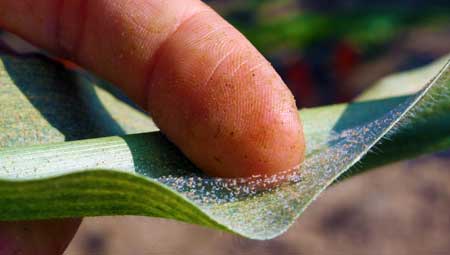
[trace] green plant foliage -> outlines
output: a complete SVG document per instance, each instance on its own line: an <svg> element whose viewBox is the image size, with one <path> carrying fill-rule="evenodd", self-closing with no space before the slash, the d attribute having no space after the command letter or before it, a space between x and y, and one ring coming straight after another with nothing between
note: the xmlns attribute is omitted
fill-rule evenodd
<svg viewBox="0 0 450 255"><path fill-rule="evenodd" d="M212 178L204 175L181 154L158 130L142 111L124 102L123 96L108 85L86 74L69 71L41 56L17 56L2 54L0 65L0 220L16 220L107 215L143 215L167 218L198 224L231 232L254 239L269 239L281 234L323 190L345 172L354 174L380 164L450 147L450 64L437 63L432 76L425 78L430 83L414 87L412 95L406 77L422 77L425 73L404 74L398 82L392 77L388 86L386 80L363 96L363 100L352 103L303 110L299 112L303 120L307 144L307 157L300 170L292 174L265 179L257 177L245 180ZM285 181L280 187L272 184L280 179ZM408 86L404 91L393 88ZM367 153L377 147L377 153ZM362 163L354 167L363 158Z"/></svg>
<svg viewBox="0 0 450 255"><path fill-rule="evenodd" d="M232 15L228 15L228 20L240 30L260 50L267 54L280 50L293 50L304 49L327 40L335 40L335 38L341 38L362 50L373 50L391 40L403 32L415 26L445 26L449 22L447 13L449 12L449 8L436 8L431 5L417 10L402 8L389 8L373 9L367 8L348 10L338 10L325 12L306 10L285 9L292 11L278 17L272 13L255 17L250 21L241 21ZM246 9L246 15L252 17L255 9L263 7L264 3L259 3Z"/></svg>

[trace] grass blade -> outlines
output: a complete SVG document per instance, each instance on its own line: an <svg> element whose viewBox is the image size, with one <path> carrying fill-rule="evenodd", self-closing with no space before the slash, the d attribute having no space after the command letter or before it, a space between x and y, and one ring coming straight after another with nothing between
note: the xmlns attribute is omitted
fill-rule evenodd
<svg viewBox="0 0 450 255"><path fill-rule="evenodd" d="M324 189L364 157L363 165L348 172L352 174L376 165L418 154L450 147L450 71L448 62L424 88L411 95L398 94L394 97L368 98L364 101L303 110L299 113L303 118L308 150L306 160L299 172L288 177L288 183L262 192L254 183L261 181L255 178L252 183L205 176L197 169L159 132L141 133L155 130L150 119L138 110L124 103L105 90L107 86L87 76L71 72L41 57L22 57L3 55L0 67L0 146L0 220L14 220L103 215L142 215L169 218L216 228L256 239L269 239L281 234ZM384 154L367 154L376 145ZM375 144L387 137L380 146Z"/></svg>

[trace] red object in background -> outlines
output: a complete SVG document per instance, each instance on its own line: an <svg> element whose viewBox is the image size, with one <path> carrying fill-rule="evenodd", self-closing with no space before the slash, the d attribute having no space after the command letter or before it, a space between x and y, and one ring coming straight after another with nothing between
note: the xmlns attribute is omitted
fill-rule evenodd
<svg viewBox="0 0 450 255"><path fill-rule="evenodd" d="M312 74L308 65L308 64L301 60L297 60L292 64L288 65L286 73L286 81L288 86L296 99L297 106L307 107L316 105L320 102L317 97L317 93L314 88L314 84Z"/></svg>
<svg viewBox="0 0 450 255"><path fill-rule="evenodd" d="M336 101L341 102L349 101L352 97L354 91L350 91L344 90L345 86L343 86L352 74L355 69L361 62L361 56L358 49L354 46L347 42L343 41L336 45L333 53L331 65L331 70L334 74L335 79L335 83L337 87Z"/></svg>
<svg viewBox="0 0 450 255"><path fill-rule="evenodd" d="M336 45L333 56L332 65L335 74L338 81L342 81L348 78L351 73L356 65L360 62L360 57L359 52L356 47L353 46L349 43L345 42L341 42Z"/></svg>

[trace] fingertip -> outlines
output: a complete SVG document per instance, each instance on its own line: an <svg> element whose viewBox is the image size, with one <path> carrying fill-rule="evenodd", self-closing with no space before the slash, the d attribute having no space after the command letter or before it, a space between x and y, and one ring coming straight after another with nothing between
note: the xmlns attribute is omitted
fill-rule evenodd
<svg viewBox="0 0 450 255"><path fill-rule="evenodd" d="M157 124L176 145L198 166L210 175L225 177L247 177L255 175L271 175L283 172L299 165L303 159L304 147L304 139L301 125L293 96L270 64L241 34L213 12L203 12L187 20L167 42L161 52L161 57L156 66L149 84L149 109Z"/></svg>

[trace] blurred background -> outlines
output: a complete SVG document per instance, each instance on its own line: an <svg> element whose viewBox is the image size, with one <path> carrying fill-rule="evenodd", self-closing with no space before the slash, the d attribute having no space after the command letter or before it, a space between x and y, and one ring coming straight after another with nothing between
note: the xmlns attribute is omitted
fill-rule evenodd
<svg viewBox="0 0 450 255"><path fill-rule="evenodd" d="M106 217L86 218L65 254L87 255L130 254L318 254L450 254L450 152L443 152L380 168L334 185L321 195L306 211L286 234L271 241L252 241L228 234L172 221L142 217ZM272 63L294 94L299 107L310 107L348 101L379 79L390 74L423 66L450 52L450 3L443 0L403 0L391 1L345 0L339 1L317 0L211 0L207 2L250 39L254 44ZM6 33L2 37L20 48L20 43Z"/></svg>
<svg viewBox="0 0 450 255"><path fill-rule="evenodd" d="M250 0L244 1L236 0L206 1L241 31L271 62L296 96L299 107L308 107L339 102L348 101L378 79L390 73L411 69L428 63L437 57L450 52L450 5L448 1L438 0L398 0L394 1L384 0L377 1L357 0L330 1L324 0Z"/></svg>

